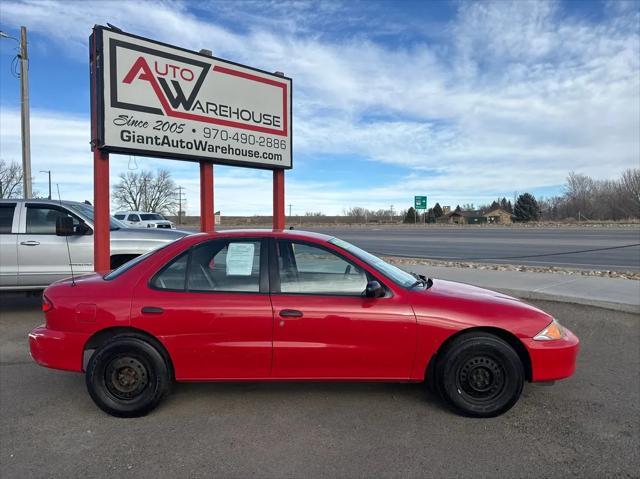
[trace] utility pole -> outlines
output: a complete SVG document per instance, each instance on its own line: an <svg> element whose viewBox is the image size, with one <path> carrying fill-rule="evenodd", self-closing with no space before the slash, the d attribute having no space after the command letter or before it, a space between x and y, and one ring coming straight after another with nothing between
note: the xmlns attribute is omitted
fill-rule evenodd
<svg viewBox="0 0 640 479"><path fill-rule="evenodd" d="M394 205L390 205L391 219L392 224L393 222L393 213L394 213L393 211Z"/></svg>
<svg viewBox="0 0 640 479"><path fill-rule="evenodd" d="M23 180L24 197L28 199L32 197L31 175L30 129L29 94L28 71L27 31L25 26L21 26L20 53L20 73L21 95L21 122L22 144Z"/></svg>
<svg viewBox="0 0 640 479"><path fill-rule="evenodd" d="M289 217L293 216L292 215L292 204L287 205L289 206Z"/></svg>
<svg viewBox="0 0 640 479"><path fill-rule="evenodd" d="M27 38L27 32L26 27L22 26L20 40L16 39L5 32L0 31L0 37L4 38L8 38L18 42L20 47L18 57L20 64L20 81L21 103L21 129L22 151L23 187L23 192L24 198L28 199L32 197L31 159L30 148L30 128L29 105L28 61Z"/></svg>
<svg viewBox="0 0 640 479"><path fill-rule="evenodd" d="M47 173L48 175L48 199L50 200L52 199L51 190L51 170L40 170L40 173Z"/></svg>
<svg viewBox="0 0 640 479"><path fill-rule="evenodd" d="M183 195L182 191L185 189L181 186L177 186L179 203L178 218L178 224L181 224L182 204L182 199Z"/></svg>

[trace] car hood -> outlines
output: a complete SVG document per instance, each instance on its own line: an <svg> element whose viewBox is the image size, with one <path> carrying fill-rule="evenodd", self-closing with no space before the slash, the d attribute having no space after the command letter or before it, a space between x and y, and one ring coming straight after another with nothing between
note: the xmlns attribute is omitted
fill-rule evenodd
<svg viewBox="0 0 640 479"><path fill-rule="evenodd" d="M521 300L505 294L464 283L456 282L445 280L435 279L430 289L425 289L424 292L442 297L474 299L485 301L497 302L499 303L504 301L524 303Z"/></svg>
<svg viewBox="0 0 640 479"><path fill-rule="evenodd" d="M431 320L435 318L461 326L474 327L504 327L514 332L513 326L518 324L517 331L519 335L531 337L549 324L553 318L548 314L536 307L521 300L505 294L463 283L434 279L431 288L413 291L412 302L417 318L427 318Z"/></svg>
<svg viewBox="0 0 640 479"><path fill-rule="evenodd" d="M176 240L192 233L189 232L175 229L164 229L138 228L123 228L111 231L111 238L114 240L142 240L167 242Z"/></svg>

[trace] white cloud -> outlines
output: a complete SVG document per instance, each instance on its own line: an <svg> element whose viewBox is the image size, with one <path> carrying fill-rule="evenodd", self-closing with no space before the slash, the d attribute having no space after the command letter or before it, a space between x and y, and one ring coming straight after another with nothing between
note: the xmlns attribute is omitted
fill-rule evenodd
<svg viewBox="0 0 640 479"><path fill-rule="evenodd" d="M600 23L567 16L555 2L460 2L457 17L440 27L441 44L413 41L409 46L383 44L372 35L323 35L322 27L332 32L367 21L364 14L332 2L318 9L304 2L266 4L263 9L275 15L245 15L256 7L251 1L239 4L212 3L225 17L235 19L236 29L203 19L188 9L194 4L170 2L82 2L69 9L67 2L6 1L1 6L4 21L15 26L23 23L64 47L68 55L86 62L86 43L92 24L110 22L126 30L195 49L209 47L216 55L268 69L282 70L294 78L294 153L313 164L311 158L326 155L350 155L414 171L402 181L382 188L369 189L365 183L347 186L330 180L311 184L295 181L295 170L287 183L287 199L303 209L320 209L337 213L358 193L372 199L371 206L409 203L405 197L409 189L425 191L447 203L479 201L515 191L560 185L570 170L603 178L616 177L624 168L640 166L640 42L637 27L640 16L637 8L613 2ZM81 128L73 117L61 117L71 123L67 129L53 118L62 112L50 112L34 117L34 162L39 148L50 157L67 158L70 166L87 165L88 171L75 179L91 176L85 122ZM220 204L232 211L269 213L271 201L270 176L263 172L220 168L217 194ZM2 148L15 144L16 124L3 111ZM179 175L197 186L197 168L181 165ZM190 195L189 205L197 208L197 190ZM417 37L430 33L411 23ZM437 176L426 176L423 171L437 171Z"/></svg>

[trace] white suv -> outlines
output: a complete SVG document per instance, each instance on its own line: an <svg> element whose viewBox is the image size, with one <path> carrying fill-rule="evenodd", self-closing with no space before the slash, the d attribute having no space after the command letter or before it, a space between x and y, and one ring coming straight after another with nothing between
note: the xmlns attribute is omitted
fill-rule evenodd
<svg viewBox="0 0 640 479"><path fill-rule="evenodd" d="M175 224L172 222L165 219L161 214L157 213L134 211L124 211L113 214L115 218L123 222L130 227L147 228L175 229Z"/></svg>

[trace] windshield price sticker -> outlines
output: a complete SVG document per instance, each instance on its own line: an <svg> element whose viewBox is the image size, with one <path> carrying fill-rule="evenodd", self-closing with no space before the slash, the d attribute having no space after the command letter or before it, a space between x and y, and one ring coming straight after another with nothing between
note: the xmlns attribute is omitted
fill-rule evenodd
<svg viewBox="0 0 640 479"><path fill-rule="evenodd" d="M101 71L98 75L98 148L121 153L192 160L208 160L219 163L262 168L292 168L291 127L291 79L138 37L98 27L93 31L99 54Z"/></svg>

